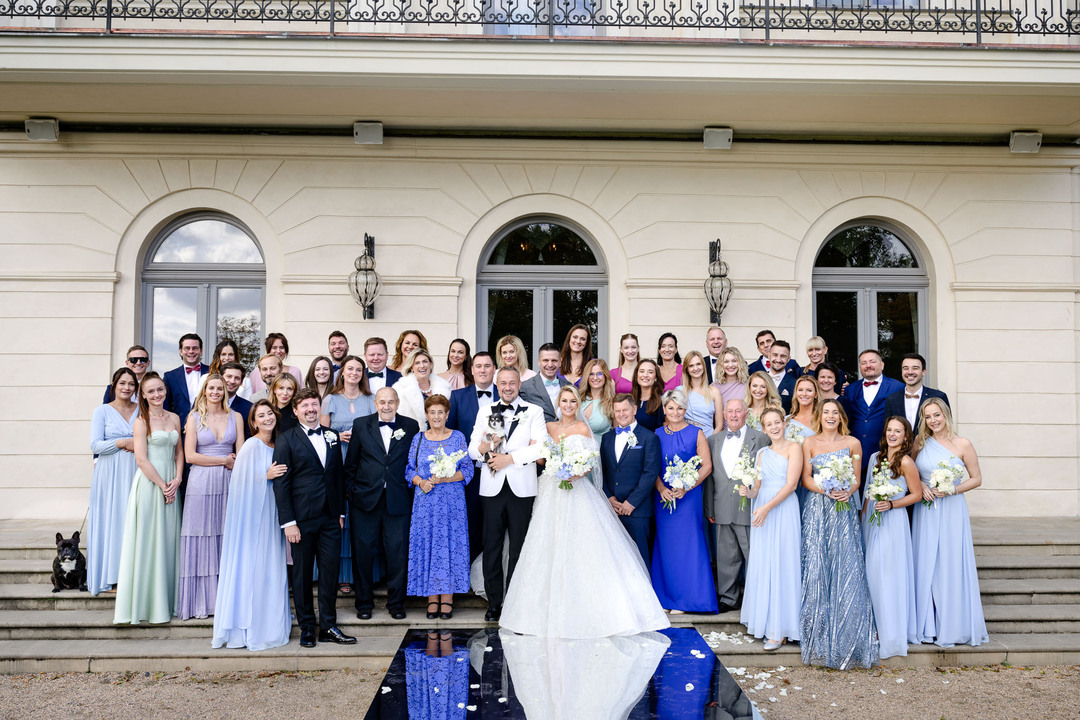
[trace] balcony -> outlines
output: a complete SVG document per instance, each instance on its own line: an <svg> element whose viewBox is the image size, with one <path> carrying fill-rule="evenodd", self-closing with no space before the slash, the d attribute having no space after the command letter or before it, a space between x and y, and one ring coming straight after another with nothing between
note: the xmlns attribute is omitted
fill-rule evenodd
<svg viewBox="0 0 1080 720"><path fill-rule="evenodd" d="M0 0L0 33L45 33L230 36L394 37L524 39L559 41L593 40L631 42L795 44L878 44L934 46L1071 48L1080 39L1080 0L948 0L938 3L925 0L773 0L733 4L720 0L651 2L647 0Z"/></svg>

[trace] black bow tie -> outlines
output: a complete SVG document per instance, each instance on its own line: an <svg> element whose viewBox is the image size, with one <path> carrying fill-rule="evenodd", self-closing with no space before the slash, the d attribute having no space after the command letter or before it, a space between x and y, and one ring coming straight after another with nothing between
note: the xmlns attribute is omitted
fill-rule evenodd
<svg viewBox="0 0 1080 720"><path fill-rule="evenodd" d="M503 413L509 410L514 410L515 406L511 404L499 403L494 406L494 412L499 413Z"/></svg>
<svg viewBox="0 0 1080 720"><path fill-rule="evenodd" d="M322 435L323 431L323 427L319 427L314 429L307 429L308 436Z"/></svg>
<svg viewBox="0 0 1080 720"><path fill-rule="evenodd" d="M397 426L395 421L379 421L379 427L381 428L385 426L393 429Z"/></svg>
<svg viewBox="0 0 1080 720"><path fill-rule="evenodd" d="M479 399L480 397L487 396L488 398L492 398L492 392L489 390L477 390L477 398Z"/></svg>
<svg viewBox="0 0 1080 720"><path fill-rule="evenodd" d="M383 378L384 376L384 371L375 372L367 371L367 378L376 378L374 377Z"/></svg>

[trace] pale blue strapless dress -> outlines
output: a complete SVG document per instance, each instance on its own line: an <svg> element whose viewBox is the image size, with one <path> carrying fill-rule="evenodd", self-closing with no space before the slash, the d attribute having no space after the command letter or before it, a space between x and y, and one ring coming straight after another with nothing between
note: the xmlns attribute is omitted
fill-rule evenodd
<svg viewBox="0 0 1080 720"><path fill-rule="evenodd" d="M988 641L975 560L968 508L963 493L938 499L929 508L920 502L915 506L912 533L912 541L915 564L915 592L916 628L920 642L931 642L946 648L959 644L979 645ZM921 480L926 484L939 462L962 466L963 462L933 438L929 438L916 459Z"/></svg>
<svg viewBox="0 0 1080 720"><path fill-rule="evenodd" d="M880 657L906 656L909 643L918 643L916 628L914 572L911 536L906 508L895 508L881 513L881 526L868 522L874 510L874 502L867 497L863 525L867 579L872 601L878 637ZM902 489L889 499L896 501L904 498L909 491L905 478L901 475L893 480ZM879 453L874 453L869 460L867 475L869 476L876 464Z"/></svg>
<svg viewBox="0 0 1080 720"><path fill-rule="evenodd" d="M714 403L697 392L688 392L688 405L685 417L687 422L701 429L707 438L714 433L715 411Z"/></svg>
<svg viewBox="0 0 1080 720"><path fill-rule="evenodd" d="M804 440L816 434L813 430L802 423L789 417L785 429L786 436L790 428L794 427ZM801 508L805 503L809 495L813 493L807 489L800 482L796 490L797 499Z"/></svg>
<svg viewBox="0 0 1080 720"><path fill-rule="evenodd" d="M800 509L795 493L791 493L769 512L762 527L750 527L750 550L740 622L746 625L748 632L758 638L799 640L801 629L801 532ZM788 460L768 447L758 452L757 462L763 474L758 496L750 502L752 512L767 503L783 489L787 480Z"/></svg>
<svg viewBox="0 0 1080 720"><path fill-rule="evenodd" d="M854 501L848 511L838 513L835 501L818 492L812 492L802 510L802 589L801 652L803 663L841 669L873 666L878 660L878 648L874 633L874 616L866 577L863 539ZM816 469L837 457L850 456L849 449L842 449L813 456L810 464Z"/></svg>

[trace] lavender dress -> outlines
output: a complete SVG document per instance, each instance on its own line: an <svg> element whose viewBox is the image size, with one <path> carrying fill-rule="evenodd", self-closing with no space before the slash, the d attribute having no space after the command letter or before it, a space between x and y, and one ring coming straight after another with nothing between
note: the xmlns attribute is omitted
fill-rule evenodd
<svg viewBox="0 0 1080 720"><path fill-rule="evenodd" d="M189 473L183 507L180 543L180 573L177 614L181 619L204 618L214 614L228 491L231 471L223 466L206 467L193 465ZM234 412L229 413L224 437L219 441L209 428L199 428L200 416L193 411L197 433L197 453L210 456L223 457L235 452L237 433Z"/></svg>

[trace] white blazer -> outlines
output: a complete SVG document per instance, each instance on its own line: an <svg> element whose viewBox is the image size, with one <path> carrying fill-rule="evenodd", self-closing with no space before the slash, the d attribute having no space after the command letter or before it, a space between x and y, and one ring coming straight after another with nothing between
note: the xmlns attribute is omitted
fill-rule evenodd
<svg viewBox="0 0 1080 720"><path fill-rule="evenodd" d="M395 382L392 387L398 394L399 402L398 413L416 420L419 425L421 431L426 431L428 427L424 406L425 398L414 375L408 375ZM439 394L449 399L452 389L448 382L432 373L429 377L432 394Z"/></svg>
<svg viewBox="0 0 1080 720"><path fill-rule="evenodd" d="M518 398L514 403L518 408L517 413L525 413L510 436L505 439L504 451L512 457L513 464L493 475L477 449L484 439L492 409L499 401L480 409L477 415L469 447L470 456L480 464L479 496L493 497L502 490L504 483L509 483L512 492L519 497L535 497L537 493L537 475L536 462L541 456L548 435L542 409Z"/></svg>

